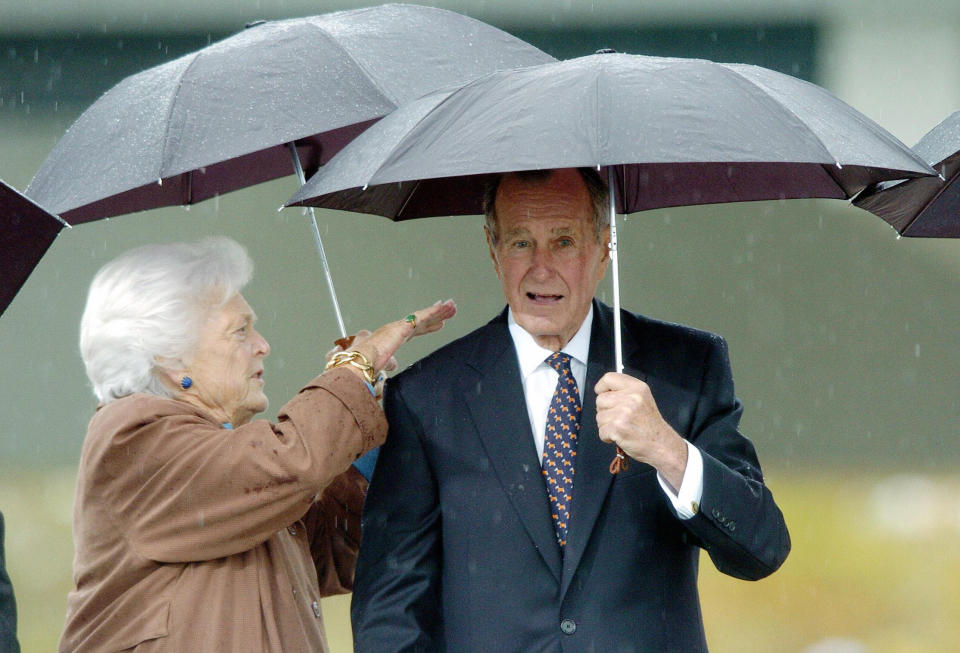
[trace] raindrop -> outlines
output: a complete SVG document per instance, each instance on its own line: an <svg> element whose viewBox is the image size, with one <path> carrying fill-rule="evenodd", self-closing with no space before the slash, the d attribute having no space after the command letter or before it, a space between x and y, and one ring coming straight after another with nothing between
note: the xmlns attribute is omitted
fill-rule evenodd
<svg viewBox="0 0 960 653"><path fill-rule="evenodd" d="M914 350L914 354L916 358L920 358L920 343L916 343L915 346Z"/></svg>

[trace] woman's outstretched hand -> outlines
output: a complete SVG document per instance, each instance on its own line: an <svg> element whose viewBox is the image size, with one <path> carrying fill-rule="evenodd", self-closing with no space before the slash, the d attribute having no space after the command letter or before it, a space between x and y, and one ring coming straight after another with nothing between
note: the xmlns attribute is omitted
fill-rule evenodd
<svg viewBox="0 0 960 653"><path fill-rule="evenodd" d="M431 306L415 311L402 319L385 324L373 332L361 330L356 335L336 341L336 347L327 354L328 361L335 353L346 351L357 351L372 365L374 377L382 371L390 371L398 367L394 354L402 345L414 337L435 332L442 328L445 322L456 314L456 306L453 300L437 301Z"/></svg>

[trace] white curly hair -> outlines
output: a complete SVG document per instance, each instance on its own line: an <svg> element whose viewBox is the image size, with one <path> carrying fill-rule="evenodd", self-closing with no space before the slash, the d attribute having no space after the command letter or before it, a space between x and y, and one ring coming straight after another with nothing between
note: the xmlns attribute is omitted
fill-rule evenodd
<svg viewBox="0 0 960 653"><path fill-rule="evenodd" d="M99 400L104 403L138 392L170 397L172 393L160 378L158 364L162 361L181 365L196 346L202 326L212 308L223 306L252 279L253 264L244 247L228 237L213 237L190 243L153 244L129 250L101 268L92 281L80 327L80 348L87 375Z"/></svg>

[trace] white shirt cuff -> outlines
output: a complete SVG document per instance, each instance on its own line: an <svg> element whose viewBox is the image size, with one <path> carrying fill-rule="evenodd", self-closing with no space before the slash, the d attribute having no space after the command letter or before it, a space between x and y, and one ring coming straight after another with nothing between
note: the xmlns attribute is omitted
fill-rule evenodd
<svg viewBox="0 0 960 653"><path fill-rule="evenodd" d="M702 496L703 484L703 465L702 456L698 449L689 442L686 441L688 453L687 463L679 492L675 493L658 472L657 476L658 480L665 494L670 499L680 519L690 519L698 512Z"/></svg>

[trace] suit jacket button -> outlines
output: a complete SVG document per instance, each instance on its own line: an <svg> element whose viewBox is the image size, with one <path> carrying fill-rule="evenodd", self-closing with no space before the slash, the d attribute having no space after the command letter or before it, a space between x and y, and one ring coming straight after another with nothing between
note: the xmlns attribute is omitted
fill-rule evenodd
<svg viewBox="0 0 960 653"><path fill-rule="evenodd" d="M567 635L572 635L576 632L577 626L576 622L571 619L563 619L560 624L560 628L563 633Z"/></svg>
<svg viewBox="0 0 960 653"><path fill-rule="evenodd" d="M729 520L727 524L726 523L727 528L731 531L735 530L736 524L734 520Z"/></svg>

